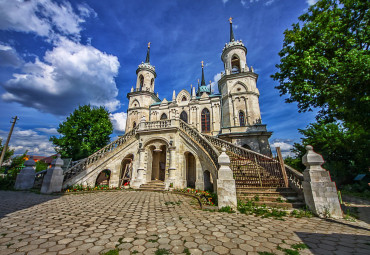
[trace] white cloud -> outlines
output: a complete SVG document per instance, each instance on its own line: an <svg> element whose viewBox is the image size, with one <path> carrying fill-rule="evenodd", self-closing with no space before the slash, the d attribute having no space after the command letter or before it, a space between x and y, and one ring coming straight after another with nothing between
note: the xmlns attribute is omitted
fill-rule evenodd
<svg viewBox="0 0 370 255"><path fill-rule="evenodd" d="M275 0L268 0L267 3L266 1L264 5L266 6L270 6Z"/></svg>
<svg viewBox="0 0 370 255"><path fill-rule="evenodd" d="M127 117L127 113L122 112L118 112L118 113L111 114L110 117L111 120L114 128L114 130L121 132L125 131L126 121Z"/></svg>
<svg viewBox="0 0 370 255"><path fill-rule="evenodd" d="M22 69L22 73L13 74L14 78L6 82L4 86L6 92L1 96L3 100L8 101L17 102L25 106L34 108L44 112L60 115L66 115L79 105L89 104L98 106L103 105L110 111L114 111L118 108L120 104L116 97L118 93L114 78L118 73L118 69L120 65L116 56L109 55L89 45L84 45L61 37L52 50L46 52L44 58L44 62L36 58L35 62L27 62Z"/></svg>
<svg viewBox="0 0 370 255"><path fill-rule="evenodd" d="M247 3L246 0L241 0L241 4L244 6L246 6Z"/></svg>
<svg viewBox="0 0 370 255"><path fill-rule="evenodd" d="M15 49L7 45L5 45L0 43L0 66L9 67L19 67L23 64L23 60L22 59L18 54Z"/></svg>
<svg viewBox="0 0 370 255"><path fill-rule="evenodd" d="M56 128L36 128L36 130L49 135L59 135L59 134Z"/></svg>
<svg viewBox="0 0 370 255"><path fill-rule="evenodd" d="M45 135L41 135L37 132L33 130L27 129L29 130L24 130L16 128L13 133L9 145L10 149L14 149L16 154L22 154L26 151L28 151L28 154L33 155L49 156L56 153L52 144L49 140L49 137ZM0 130L0 136L4 141L7 136L7 131Z"/></svg>
<svg viewBox="0 0 370 255"><path fill-rule="evenodd" d="M310 6L316 4L316 2L319 0L306 0L306 3Z"/></svg>
<svg viewBox="0 0 370 255"><path fill-rule="evenodd" d="M81 23L85 22L85 18L91 16L96 16L96 13L86 4L77 6L81 15L75 13L70 3L64 1L57 3L50 0L36 0L32 1L16 0L0 0L0 29L7 30L12 30L20 32L31 32L43 37L54 38L56 32L60 34L67 35L78 38L81 30Z"/></svg>
<svg viewBox="0 0 370 255"><path fill-rule="evenodd" d="M288 139L274 139L272 143L270 145L273 152L274 154L274 149L275 151L277 147L280 147L283 158L285 158L289 156L292 157L296 156L295 155L292 151L291 153L291 149L293 149L293 144L292 146L293 141Z"/></svg>
<svg viewBox="0 0 370 255"><path fill-rule="evenodd" d="M225 5L229 0L222 0L222 1Z"/></svg>
<svg viewBox="0 0 370 255"><path fill-rule="evenodd" d="M271 145L272 148L281 147L279 148L283 151L286 151L292 149L293 147L292 145L284 142L275 142L272 144Z"/></svg>

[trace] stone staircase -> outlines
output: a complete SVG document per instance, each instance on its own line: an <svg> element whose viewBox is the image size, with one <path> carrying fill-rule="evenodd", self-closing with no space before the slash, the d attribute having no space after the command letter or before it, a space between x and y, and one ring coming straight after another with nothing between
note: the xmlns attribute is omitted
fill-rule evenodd
<svg viewBox="0 0 370 255"><path fill-rule="evenodd" d="M242 201L246 202L247 201L253 201L256 205L261 205L265 204L267 206L272 207L276 207L289 209L296 208L301 208L305 206L305 204L295 191L290 188L261 188L255 187L245 188L241 188L237 186L237 198Z"/></svg>
<svg viewBox="0 0 370 255"><path fill-rule="evenodd" d="M165 185L163 181L157 180L152 180L152 181L145 184L142 184L139 189L145 191L145 190L150 191L164 191L165 189Z"/></svg>
<svg viewBox="0 0 370 255"><path fill-rule="evenodd" d="M230 158L230 167L233 171L233 175L235 180L237 196L238 200L245 201L252 201L258 205L265 205L271 207L276 207L288 209L297 208L301 208L305 206L303 199L291 188L285 187L283 180L282 174L276 171L277 167L276 160L272 158L265 158L261 157L258 159L251 157L246 150L246 152L242 151L243 149L229 143L217 140L213 139L209 139L214 147L220 152L222 147L227 148L226 153Z"/></svg>

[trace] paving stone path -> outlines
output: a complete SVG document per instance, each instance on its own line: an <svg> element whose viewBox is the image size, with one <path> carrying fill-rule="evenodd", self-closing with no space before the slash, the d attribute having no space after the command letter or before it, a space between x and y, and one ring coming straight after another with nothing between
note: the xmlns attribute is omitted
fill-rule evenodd
<svg viewBox="0 0 370 255"><path fill-rule="evenodd" d="M316 218L285 218L285 221L237 214L203 211L196 208L193 198L169 193L124 191L114 192L105 192L60 196L50 196L24 192L0 191L0 254L100 254L118 248L120 254L153 254L162 248L173 254L256 254L263 251L277 254L285 253L277 248L278 244L282 249L292 249L292 245L304 243L311 248L300 250L300 254L370 254L370 225L364 222L350 222L343 220L328 220Z"/></svg>

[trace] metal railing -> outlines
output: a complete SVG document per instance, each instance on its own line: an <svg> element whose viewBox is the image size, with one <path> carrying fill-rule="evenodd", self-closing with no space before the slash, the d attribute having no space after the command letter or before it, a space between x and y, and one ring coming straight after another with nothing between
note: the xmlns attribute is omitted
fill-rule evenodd
<svg viewBox="0 0 370 255"><path fill-rule="evenodd" d="M219 155L219 153L205 137L199 131L192 127L187 124L187 123L180 119L179 121L180 123L180 130L187 134L190 137L201 146L205 151L208 154L217 170L219 169L218 159Z"/></svg>
<svg viewBox="0 0 370 255"><path fill-rule="evenodd" d="M231 167L233 171L235 180L238 187L285 187L281 166L277 160L264 155L235 145L226 141L207 135L202 135L215 146L220 149L224 147L229 155L231 162Z"/></svg>
<svg viewBox="0 0 370 255"><path fill-rule="evenodd" d="M136 135L137 129L138 128L135 128L130 131L116 140L99 150L88 157L82 160L78 163L72 167L67 170L64 174L64 182L65 182L78 174L83 171L89 166L94 163L125 143L132 137Z"/></svg>

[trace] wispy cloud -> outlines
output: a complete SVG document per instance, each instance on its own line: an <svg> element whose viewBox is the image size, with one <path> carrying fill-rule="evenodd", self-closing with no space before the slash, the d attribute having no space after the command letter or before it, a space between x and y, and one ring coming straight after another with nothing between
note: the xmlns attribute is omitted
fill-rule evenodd
<svg viewBox="0 0 370 255"><path fill-rule="evenodd" d="M22 129L16 128L13 133L10 142L10 149L14 149L16 155L22 154L27 150L29 155L39 155L48 156L54 154L55 152L54 148L52 144L49 140L49 136L40 134L34 130L26 129ZM0 137L4 140L7 136L7 132L3 130L0 130Z"/></svg>
<svg viewBox="0 0 370 255"><path fill-rule="evenodd" d="M306 3L310 6L316 4L318 0L306 0Z"/></svg>
<svg viewBox="0 0 370 255"><path fill-rule="evenodd" d="M125 131L126 121L127 117L127 113L122 112L118 112L110 115L111 122L112 120L113 126L115 131L121 132Z"/></svg>

